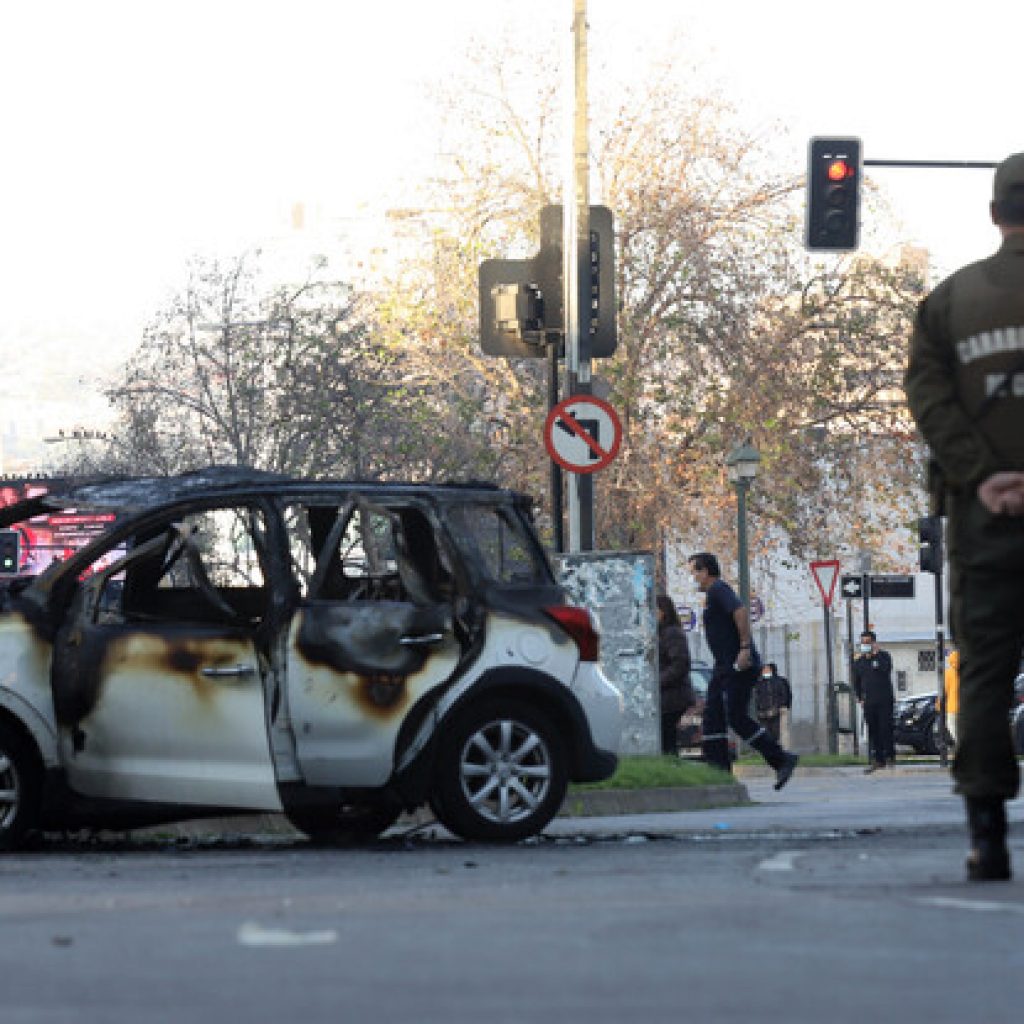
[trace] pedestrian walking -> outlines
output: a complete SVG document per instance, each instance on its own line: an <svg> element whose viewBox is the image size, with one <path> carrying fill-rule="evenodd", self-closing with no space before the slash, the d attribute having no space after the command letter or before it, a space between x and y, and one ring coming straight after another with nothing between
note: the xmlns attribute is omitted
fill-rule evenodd
<svg viewBox="0 0 1024 1024"><path fill-rule="evenodd" d="M781 742L781 724L783 713L792 707L792 694L788 679L779 675L776 663L768 662L761 668L754 690L754 706L758 721L763 726L776 742Z"/></svg>
<svg viewBox="0 0 1024 1024"><path fill-rule="evenodd" d="M854 688L857 699L862 708L863 718L868 729L869 763L867 774L894 764L893 718L894 696L892 681L892 660L890 654L879 646L875 632L867 629L860 636L859 654L854 663Z"/></svg>
<svg viewBox="0 0 1024 1024"><path fill-rule="evenodd" d="M933 512L947 515L951 626L960 652L958 735L953 770L956 791L964 797L971 836L967 878L978 881L1010 879L1012 871L1007 847L1005 802L1017 796L1021 779L1009 726L1014 681L1024 644L1024 339L1024 152L1008 156L996 169L989 213L1003 240L992 256L961 268L937 286L920 304L911 341L905 384L910 410L931 452Z"/></svg>
<svg viewBox="0 0 1024 1024"><path fill-rule="evenodd" d="M752 691L760 666L760 659L752 639L749 612L734 591L722 578L717 557L710 553L702 552L689 557L689 563L695 582L707 599L703 619L706 640L714 659L714 667L708 687L703 717L702 757L711 764L731 773L728 739L729 728L760 754L776 773L775 789L779 790L790 780L799 760L796 754L784 750L765 728L751 718L748 711Z"/></svg>
<svg viewBox="0 0 1024 1024"><path fill-rule="evenodd" d="M678 736L679 717L695 702L690 678L691 660L688 643L672 599L663 593L656 596L656 611L658 631L661 749L663 754L677 755L679 751Z"/></svg>

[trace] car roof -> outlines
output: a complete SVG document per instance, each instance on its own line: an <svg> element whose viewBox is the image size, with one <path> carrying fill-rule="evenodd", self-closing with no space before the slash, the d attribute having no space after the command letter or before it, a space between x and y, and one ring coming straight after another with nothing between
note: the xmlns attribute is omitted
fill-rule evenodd
<svg viewBox="0 0 1024 1024"><path fill-rule="evenodd" d="M47 508L70 508L98 512L136 513L194 500L199 501L224 497L284 494L307 497L336 495L339 491L354 492L385 500L389 497L424 497L444 501L478 501L511 500L518 504L532 502L527 495L484 482L423 483L338 480L314 480L237 466L213 466L203 469L169 477L130 477L109 479L51 492L37 499Z"/></svg>

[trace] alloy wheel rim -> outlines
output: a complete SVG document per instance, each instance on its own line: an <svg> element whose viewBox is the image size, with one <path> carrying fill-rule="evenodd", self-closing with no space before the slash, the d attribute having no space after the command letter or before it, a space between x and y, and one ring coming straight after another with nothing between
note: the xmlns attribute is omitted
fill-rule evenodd
<svg viewBox="0 0 1024 1024"><path fill-rule="evenodd" d="M17 813L19 804L19 779L13 761L0 749L0 830L8 828L13 821Z"/></svg>
<svg viewBox="0 0 1024 1024"><path fill-rule="evenodd" d="M463 747L460 758L460 775L463 794L474 811L482 818L493 823L508 824L519 822L535 813L545 800L550 790L552 774L551 752L541 736L524 723L503 717L489 722L470 735Z"/></svg>

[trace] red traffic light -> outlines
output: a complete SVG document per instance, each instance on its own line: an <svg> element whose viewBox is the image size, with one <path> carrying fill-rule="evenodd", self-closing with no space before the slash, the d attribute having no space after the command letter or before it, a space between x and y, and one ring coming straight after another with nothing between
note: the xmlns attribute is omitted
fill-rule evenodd
<svg viewBox="0 0 1024 1024"><path fill-rule="evenodd" d="M829 180L835 182L842 181L853 176L855 172L853 167L846 161L842 159L836 159L829 162L826 174Z"/></svg>

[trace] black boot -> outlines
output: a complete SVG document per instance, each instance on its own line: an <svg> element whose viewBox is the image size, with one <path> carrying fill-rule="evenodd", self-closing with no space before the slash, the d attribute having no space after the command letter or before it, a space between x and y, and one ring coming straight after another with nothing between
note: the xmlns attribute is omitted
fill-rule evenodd
<svg viewBox="0 0 1024 1024"><path fill-rule="evenodd" d="M969 798L965 800L971 835L972 848L966 863L968 881L985 881L1008 880L1012 877L1009 855L1006 843L1007 822L1004 802L999 799Z"/></svg>

